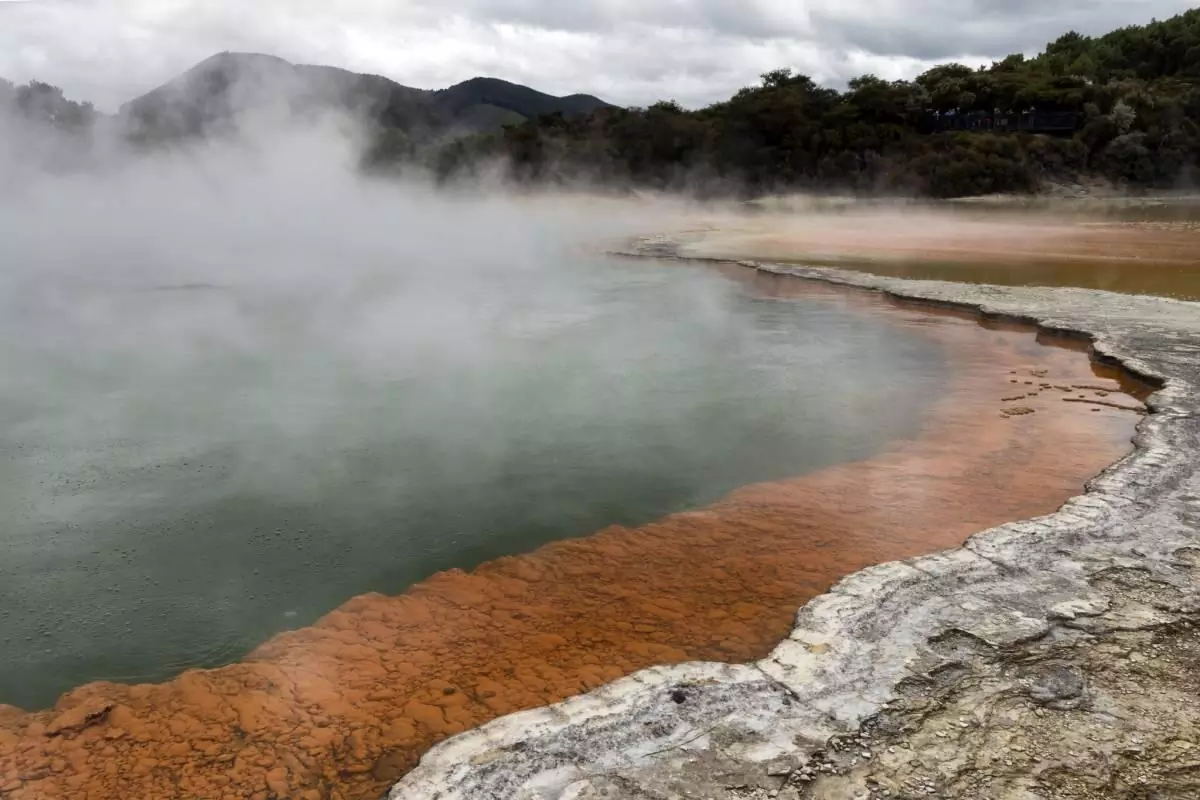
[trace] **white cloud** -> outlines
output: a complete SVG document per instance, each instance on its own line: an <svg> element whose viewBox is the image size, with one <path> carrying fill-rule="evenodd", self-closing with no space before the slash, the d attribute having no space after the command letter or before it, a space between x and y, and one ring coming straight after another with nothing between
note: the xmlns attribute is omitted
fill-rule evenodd
<svg viewBox="0 0 1200 800"><path fill-rule="evenodd" d="M1119 26L1170 16L1192 5L1185 0L909 0L341 0L95 0L0 1L0 76L19 81L39 78L62 86L69 95L109 109L167 80L217 51L234 50L265 52L303 63L321 63L385 75L413 87L438 88L481 74L504 78L555 93L592 92L619 104L645 104L669 97L693 106L723 99L767 70L787 65L831 85L868 70L889 77L911 76L933 64L952 59L977 64L1017 51L1032 52L1070 28L1095 35Z"/></svg>

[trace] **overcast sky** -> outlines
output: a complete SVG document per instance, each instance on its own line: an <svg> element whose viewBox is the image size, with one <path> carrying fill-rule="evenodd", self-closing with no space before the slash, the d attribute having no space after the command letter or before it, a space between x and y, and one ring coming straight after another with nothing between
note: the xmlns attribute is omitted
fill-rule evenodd
<svg viewBox="0 0 1200 800"><path fill-rule="evenodd" d="M500 77L557 94L587 91L624 106L671 98L693 107L724 99L768 69L789 66L831 86L868 71L890 78L911 77L932 64L955 59L976 66L1013 52L1033 53L1069 28L1092 34L1174 15L1196 4L1187 0L0 0L0 76L19 82L35 78L62 86L69 96L111 110L216 52L231 50L265 52L303 63L321 63L385 75L409 86L437 89L476 75Z"/></svg>

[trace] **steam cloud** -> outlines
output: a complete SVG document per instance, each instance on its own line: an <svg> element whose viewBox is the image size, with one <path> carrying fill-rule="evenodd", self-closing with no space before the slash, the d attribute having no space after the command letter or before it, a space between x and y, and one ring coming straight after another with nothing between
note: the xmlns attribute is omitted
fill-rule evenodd
<svg viewBox="0 0 1200 800"><path fill-rule="evenodd" d="M761 325L734 310L747 301L720 276L599 260L604 242L679 226L689 212L680 202L633 203L561 194L517 196L492 187L437 192L418 176L367 179L358 169L363 138L346 119L325 118L286 129L250 126L240 138L150 154L131 154L102 131L78 165L45 170L66 144L7 119L0 201L0 493L11 530L0 542L0 644L13 654L0 669L0 701L36 707L85 679L161 679L184 667L228 662L283 627L309 622L365 587L397 592L436 569L471 564L575 531L581 536L611 522L632 523L717 497L734 486L870 453L882 438L913 425L915 410L887 399L885 370L845 370L855 336L871 336L879 363L930 363L917 347L865 322L846 338L796 343L788 320ZM802 411L823 418L790 438L770 434ZM757 409L759 392L786 400ZM629 440L642 448L631 463Z"/></svg>

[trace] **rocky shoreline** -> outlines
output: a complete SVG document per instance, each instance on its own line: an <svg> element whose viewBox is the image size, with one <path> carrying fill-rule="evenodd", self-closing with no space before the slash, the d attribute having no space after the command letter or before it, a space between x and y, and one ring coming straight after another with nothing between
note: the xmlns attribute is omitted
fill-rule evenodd
<svg viewBox="0 0 1200 800"><path fill-rule="evenodd" d="M766 658L748 665L691 664L651 669L558 705L506 717L441 744L391 791L391 800L469 798L873 798L880 797L1059 798L1194 797L1200 795L1200 720L1195 666L1200 654L1200 374L1200 304L1077 289L980 286L887 278L840 270L739 262L760 271L887 293L906 300L968 309L1091 340L1095 358L1116 363L1161 389L1147 401L1152 413L1139 425L1136 452L1089 483L1088 492L1047 517L1009 524L978 534L959 549L870 568L852 575L799 611L792 634ZM643 240L631 255L678 258L679 241L664 237Z"/></svg>

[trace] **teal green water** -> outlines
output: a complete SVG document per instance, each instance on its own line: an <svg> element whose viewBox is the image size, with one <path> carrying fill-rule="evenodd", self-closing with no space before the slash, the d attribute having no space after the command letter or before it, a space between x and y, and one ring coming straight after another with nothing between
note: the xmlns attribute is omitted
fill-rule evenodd
<svg viewBox="0 0 1200 800"><path fill-rule="evenodd" d="M856 312L818 301L769 301L704 268L575 256L530 265L520 258L475 253L475 269L380 266L321 278L225 274L220 283L164 281L141 272L110 272L101 281L25 275L8 281L0 308L0 496L5 520L0 540L0 702L34 708L50 704L59 693L89 680L146 681L235 660L276 632L311 622L354 595L370 591L396 593L441 569L464 567L618 523L632 525L716 500L734 487L870 456L896 437L912 435L943 377L941 353L926 340Z"/></svg>

